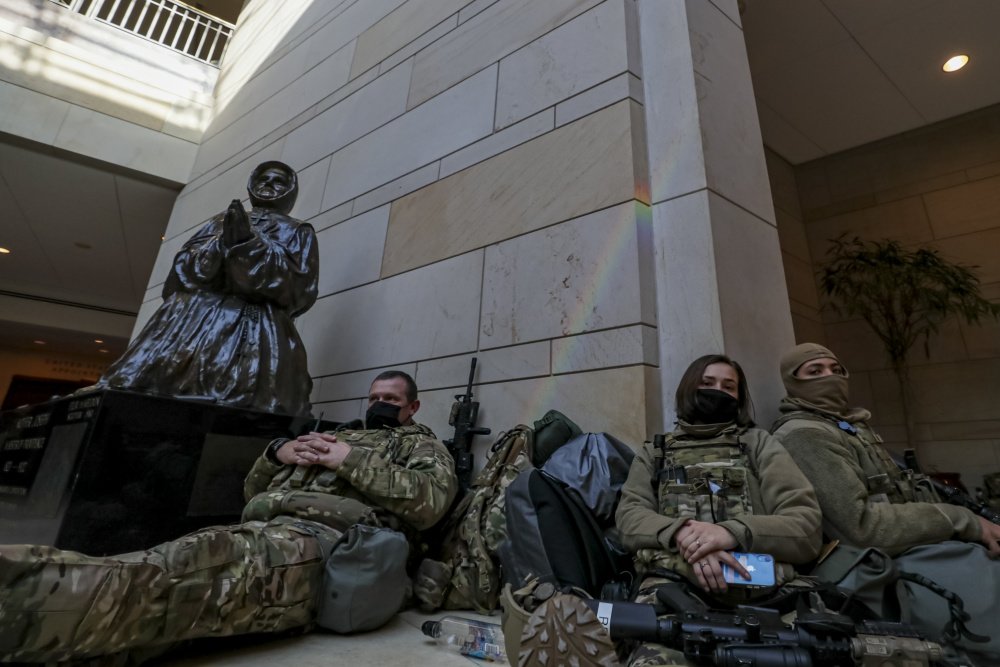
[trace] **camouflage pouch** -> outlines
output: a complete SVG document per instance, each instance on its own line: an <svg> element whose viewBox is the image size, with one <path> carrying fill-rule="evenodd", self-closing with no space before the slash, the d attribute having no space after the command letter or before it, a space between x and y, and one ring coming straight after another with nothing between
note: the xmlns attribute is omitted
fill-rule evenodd
<svg viewBox="0 0 1000 667"><path fill-rule="evenodd" d="M241 521L246 522L255 520L268 521L278 516L292 516L317 522L343 532L357 524L380 526L374 509L359 501L341 496L317 492L274 490L260 493L253 497L244 508Z"/></svg>
<svg viewBox="0 0 1000 667"><path fill-rule="evenodd" d="M414 594L425 610L435 610L441 608L444 604L452 577L452 567L446 563L428 558L421 561L418 568L414 582Z"/></svg>
<svg viewBox="0 0 1000 667"><path fill-rule="evenodd" d="M437 609L472 609L487 615L496 608L500 591L500 579L495 551L506 536L505 490L521 471L531 467L532 433L530 428L520 425L500 435L491 449L488 461L471 486L468 493L453 511L449 518L438 559L421 568L420 584L415 589L421 608L428 612ZM444 582L445 573L449 579Z"/></svg>

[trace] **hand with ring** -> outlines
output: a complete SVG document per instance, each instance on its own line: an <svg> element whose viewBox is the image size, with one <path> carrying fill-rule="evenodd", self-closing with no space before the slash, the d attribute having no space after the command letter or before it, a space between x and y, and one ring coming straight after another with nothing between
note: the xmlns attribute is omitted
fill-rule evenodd
<svg viewBox="0 0 1000 667"><path fill-rule="evenodd" d="M718 551L728 551L736 548L738 544L735 537L725 528L716 524L698 521L690 519L674 534L674 542L682 556L689 564L693 564L705 558L708 554Z"/></svg>
<svg viewBox="0 0 1000 667"><path fill-rule="evenodd" d="M728 587L722 571L722 564L726 563L745 579L750 580L750 573L727 551L718 551L693 564L694 573L700 586L708 592L719 593L726 591Z"/></svg>

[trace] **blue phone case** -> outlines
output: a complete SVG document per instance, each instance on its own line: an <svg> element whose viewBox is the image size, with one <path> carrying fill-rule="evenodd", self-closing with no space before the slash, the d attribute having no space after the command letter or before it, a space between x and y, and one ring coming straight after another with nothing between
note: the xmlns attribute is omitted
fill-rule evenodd
<svg viewBox="0 0 1000 667"><path fill-rule="evenodd" d="M745 579L727 564L722 563L722 569L725 581L729 584L735 585L758 586L775 586L775 570L773 558L768 554L732 552L733 556L748 570L751 576L750 580Z"/></svg>

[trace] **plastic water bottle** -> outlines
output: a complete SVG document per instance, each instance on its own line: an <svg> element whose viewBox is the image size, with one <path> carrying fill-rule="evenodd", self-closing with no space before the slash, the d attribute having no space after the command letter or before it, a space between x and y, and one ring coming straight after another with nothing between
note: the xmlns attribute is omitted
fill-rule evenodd
<svg viewBox="0 0 1000 667"><path fill-rule="evenodd" d="M425 621L422 625L422 632L427 636L434 638L442 645L463 655L492 662L506 662L502 630L500 625L457 616L445 616L439 621Z"/></svg>

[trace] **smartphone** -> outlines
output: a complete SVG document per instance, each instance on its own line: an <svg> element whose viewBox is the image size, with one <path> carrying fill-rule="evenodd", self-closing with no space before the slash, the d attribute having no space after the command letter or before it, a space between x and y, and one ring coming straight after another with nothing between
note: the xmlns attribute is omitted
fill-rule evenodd
<svg viewBox="0 0 1000 667"><path fill-rule="evenodd" d="M733 585L760 586L775 586L775 568L773 558L768 554L732 552L732 556L750 573L752 579L748 580L726 563L722 563L722 570L726 583Z"/></svg>

